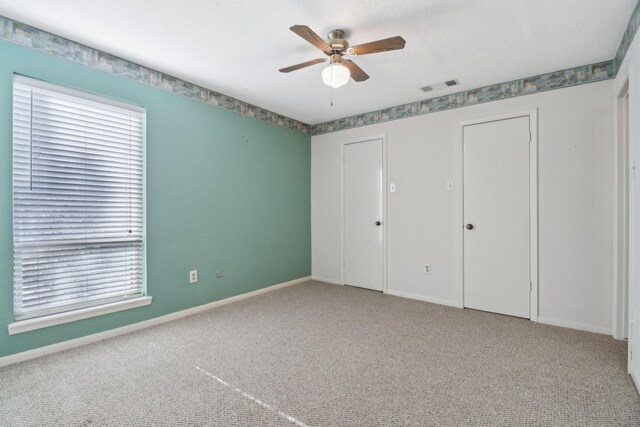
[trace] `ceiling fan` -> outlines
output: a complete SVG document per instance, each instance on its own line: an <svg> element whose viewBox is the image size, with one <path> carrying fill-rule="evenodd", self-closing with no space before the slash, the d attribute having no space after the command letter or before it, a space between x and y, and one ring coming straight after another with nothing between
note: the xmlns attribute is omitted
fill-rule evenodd
<svg viewBox="0 0 640 427"><path fill-rule="evenodd" d="M356 56L403 49L406 42L402 37L398 36L358 45L351 47L345 38L345 31L338 29L333 30L328 33L328 43L307 26L303 25L294 25L289 29L322 51L329 58L320 58L280 69L280 72L287 73L301 69L312 65L329 62L329 66L323 70L322 77L324 83L334 88L340 87L347 83L350 77L357 82L365 81L370 77L356 64L343 56Z"/></svg>

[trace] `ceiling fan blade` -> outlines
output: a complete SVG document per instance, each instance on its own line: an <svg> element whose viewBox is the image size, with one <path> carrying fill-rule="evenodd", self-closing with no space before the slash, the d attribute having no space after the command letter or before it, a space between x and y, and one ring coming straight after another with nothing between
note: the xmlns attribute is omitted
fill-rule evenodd
<svg viewBox="0 0 640 427"><path fill-rule="evenodd" d="M362 55L382 52L394 50L403 49L405 46L406 41L400 36L393 37L376 41L358 45L352 47L353 51L356 55Z"/></svg>
<svg viewBox="0 0 640 427"><path fill-rule="evenodd" d="M342 63L344 65L349 69L351 77L354 81L359 82L369 79L369 75L366 74L358 65L353 62L349 60L343 60Z"/></svg>
<svg viewBox="0 0 640 427"><path fill-rule="evenodd" d="M301 69L310 66L321 63L325 62L327 61L326 57L321 59L316 59L302 63L283 68L279 70L279 71L283 73L287 73Z"/></svg>
<svg viewBox="0 0 640 427"><path fill-rule="evenodd" d="M326 53L331 53L332 49L330 45L307 26L303 25L295 25L289 28L292 31L316 47Z"/></svg>

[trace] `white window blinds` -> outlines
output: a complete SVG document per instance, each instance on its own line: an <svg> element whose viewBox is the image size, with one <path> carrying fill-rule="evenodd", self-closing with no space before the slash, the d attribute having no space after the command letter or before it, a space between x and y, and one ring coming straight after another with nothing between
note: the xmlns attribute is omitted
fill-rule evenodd
<svg viewBox="0 0 640 427"><path fill-rule="evenodd" d="M145 291L144 279L143 160L145 117L144 109L22 77L15 76L13 91L13 234L14 256L14 313L16 321L143 296Z"/></svg>

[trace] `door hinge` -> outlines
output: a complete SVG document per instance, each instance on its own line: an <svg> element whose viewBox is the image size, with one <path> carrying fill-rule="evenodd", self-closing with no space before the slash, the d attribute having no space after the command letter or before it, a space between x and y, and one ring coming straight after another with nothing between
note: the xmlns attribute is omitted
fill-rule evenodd
<svg viewBox="0 0 640 427"><path fill-rule="evenodd" d="M529 143L533 142L532 141L532 133L533 132L529 131Z"/></svg>
<svg viewBox="0 0 640 427"><path fill-rule="evenodd" d="M532 290L532 283L530 280L530 293Z"/></svg>

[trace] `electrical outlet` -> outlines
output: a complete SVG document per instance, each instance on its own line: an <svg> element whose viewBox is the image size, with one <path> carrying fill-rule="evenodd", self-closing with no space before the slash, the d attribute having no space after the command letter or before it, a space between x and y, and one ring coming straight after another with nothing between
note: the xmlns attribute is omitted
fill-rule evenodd
<svg viewBox="0 0 640 427"><path fill-rule="evenodd" d="M222 277L222 273L219 271L217 271L216 274L216 278L220 278Z"/></svg>
<svg viewBox="0 0 640 427"><path fill-rule="evenodd" d="M197 283L198 278L197 277L197 270L192 270L194 271L190 271L189 276L189 282L193 284L193 283Z"/></svg>
<svg viewBox="0 0 640 427"><path fill-rule="evenodd" d="M425 266L424 273L426 274L430 274L432 273L431 266L430 264L426 264Z"/></svg>

